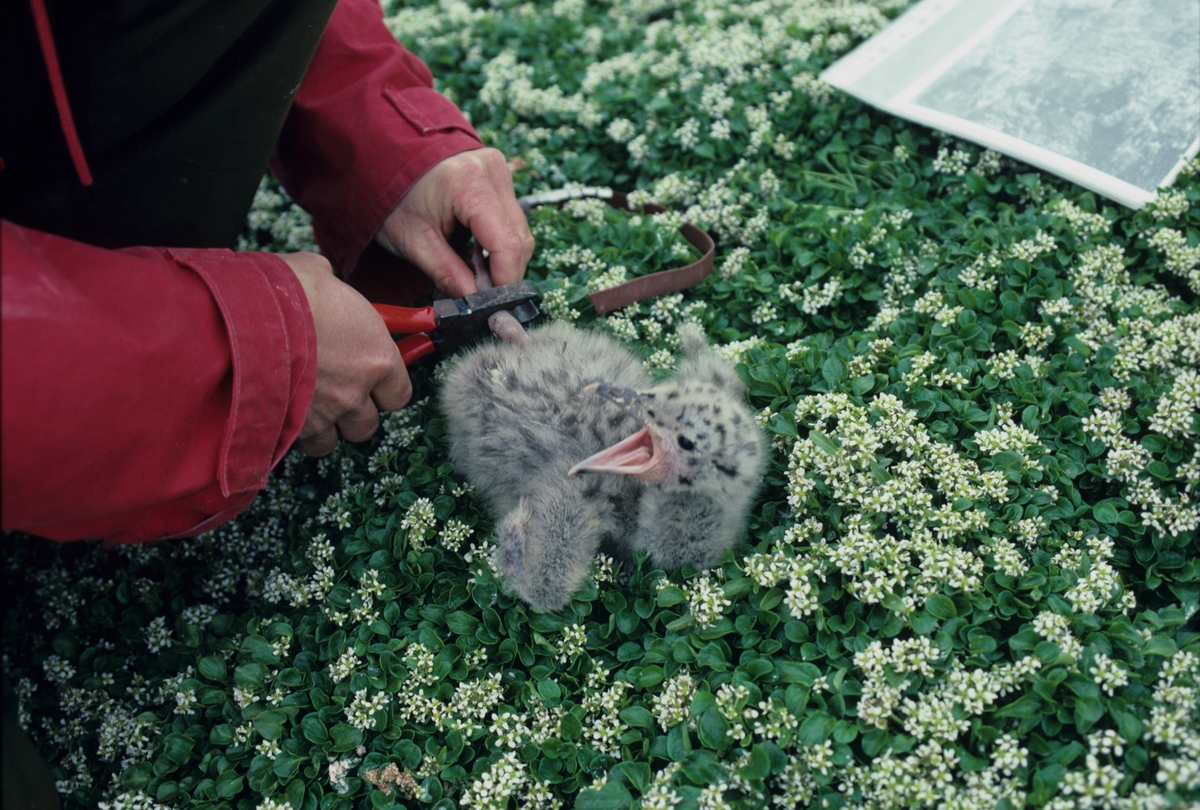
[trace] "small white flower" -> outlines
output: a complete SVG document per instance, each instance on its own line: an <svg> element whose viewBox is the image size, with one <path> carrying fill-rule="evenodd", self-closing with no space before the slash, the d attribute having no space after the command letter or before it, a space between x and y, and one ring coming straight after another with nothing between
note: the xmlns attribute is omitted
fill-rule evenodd
<svg viewBox="0 0 1200 810"><path fill-rule="evenodd" d="M637 131L636 127L630 120L623 118L613 119L607 128L606 133L613 140L619 143L625 143L634 137Z"/></svg>

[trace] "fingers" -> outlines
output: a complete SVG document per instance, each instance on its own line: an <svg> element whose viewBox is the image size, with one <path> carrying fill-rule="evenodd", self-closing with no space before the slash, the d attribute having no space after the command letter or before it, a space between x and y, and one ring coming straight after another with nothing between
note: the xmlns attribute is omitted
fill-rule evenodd
<svg viewBox="0 0 1200 810"><path fill-rule="evenodd" d="M516 199L508 169L502 154L494 149L482 148L453 155L435 166L412 187L388 216L377 234L377 241L392 252L414 262L444 291L457 298L477 290L472 272L447 244L446 239L459 222L469 228L481 246L489 252L492 281L499 286L521 280L534 248L534 241L524 214Z"/></svg>
<svg viewBox="0 0 1200 810"><path fill-rule="evenodd" d="M342 379L337 387L326 392L316 411L310 410L310 416L314 421L331 423L335 430L327 428L318 433L321 449L331 452L338 436L350 442L364 442L374 435L380 424L379 412L398 410L409 402L412 392L411 383L399 352L385 331L379 341L360 347L358 359L348 359L343 365L359 364L364 368L355 379ZM331 385L337 380L336 372L326 375Z"/></svg>
<svg viewBox="0 0 1200 810"><path fill-rule="evenodd" d="M363 442L370 438L375 432L379 425L379 417L378 412L373 402L368 401L360 408L353 412L344 415L337 423L338 433L346 440L352 442Z"/></svg>
<svg viewBox="0 0 1200 810"><path fill-rule="evenodd" d="M410 233L405 241L408 249L408 256L434 283L438 288L454 298L465 296L476 291L474 273L450 246L440 231L426 227L422 227L422 223L413 222L410 227L416 229L416 233Z"/></svg>
<svg viewBox="0 0 1200 810"><path fill-rule="evenodd" d="M525 216L516 199L508 169L501 153L496 150L479 150L489 184L477 195L465 195L458 217L471 231L481 246L488 250L492 279L497 286L517 282L524 276L525 268L533 253L534 241Z"/></svg>
<svg viewBox="0 0 1200 810"><path fill-rule="evenodd" d="M322 432L302 438L298 438L295 444L303 452L311 457L321 457L331 454L337 445L338 439L336 430L331 426Z"/></svg>
<svg viewBox="0 0 1200 810"><path fill-rule="evenodd" d="M305 453L314 457L326 456L335 449L339 437L354 443L368 441L376 432L380 424L380 412L398 410L410 402L412 390L407 371L401 362L381 379L367 396L353 403L330 404L334 397L328 396L312 403L317 409L310 408L309 418L296 444Z"/></svg>
<svg viewBox="0 0 1200 810"><path fill-rule="evenodd" d="M335 449L340 437L352 442L367 441L379 427L379 413L373 400L365 394L352 402L340 401L337 394L328 390L320 390L322 382L318 379L319 388L310 407L307 420L295 444L306 454L315 457L327 455Z"/></svg>
<svg viewBox="0 0 1200 810"><path fill-rule="evenodd" d="M314 457L326 456L335 449L339 438L355 443L367 441L376 433L380 423L380 410L397 410L407 403L411 396L411 387L405 372L402 379L398 379L393 375L376 387L368 397L354 404L335 407L333 416L310 409L309 419L296 444L305 453ZM329 410L328 399L320 404L323 410Z"/></svg>
<svg viewBox="0 0 1200 810"><path fill-rule="evenodd" d="M402 408L411 398L411 383L398 350L380 316L361 294L334 277L326 260L314 254L289 254L280 257L296 274L307 296L317 341L317 372L313 395L304 424L295 444L311 456L323 456L335 450L339 435L352 442L366 441L379 427L379 412Z"/></svg>
<svg viewBox="0 0 1200 810"><path fill-rule="evenodd" d="M394 350L395 361L390 367L387 373L383 375L371 391L371 397L378 410L383 412L399 410L409 403L412 395L412 385L408 374L398 350ZM395 349L395 343L391 341L389 336L389 342Z"/></svg>

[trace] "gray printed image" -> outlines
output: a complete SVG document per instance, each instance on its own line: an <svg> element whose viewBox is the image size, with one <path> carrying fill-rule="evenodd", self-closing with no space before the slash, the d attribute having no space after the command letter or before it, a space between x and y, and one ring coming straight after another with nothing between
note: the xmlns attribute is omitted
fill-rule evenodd
<svg viewBox="0 0 1200 810"><path fill-rule="evenodd" d="M1151 193L1200 134L1200 3L1195 0L1030 0L1000 27L913 98L915 104L995 129L1098 169Z"/></svg>

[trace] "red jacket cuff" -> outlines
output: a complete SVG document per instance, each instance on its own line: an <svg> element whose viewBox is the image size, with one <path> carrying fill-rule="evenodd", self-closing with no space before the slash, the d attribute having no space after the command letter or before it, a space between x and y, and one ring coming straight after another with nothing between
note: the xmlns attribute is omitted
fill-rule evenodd
<svg viewBox="0 0 1200 810"><path fill-rule="evenodd" d="M276 255L267 253L233 253L210 250L169 249L168 255L203 278L218 306L226 327L232 359L232 404L218 462L217 479L223 497L264 489L268 474L288 450L302 427L315 389L317 349L313 319L303 287L288 265Z"/></svg>
<svg viewBox="0 0 1200 810"><path fill-rule="evenodd" d="M3 529L28 531L58 540L103 538L119 542L137 542L198 533L230 518L247 506L303 427L316 377L315 330L302 286L284 262L271 254L149 248L106 250L3 222L0 261L3 276L2 409Z"/></svg>

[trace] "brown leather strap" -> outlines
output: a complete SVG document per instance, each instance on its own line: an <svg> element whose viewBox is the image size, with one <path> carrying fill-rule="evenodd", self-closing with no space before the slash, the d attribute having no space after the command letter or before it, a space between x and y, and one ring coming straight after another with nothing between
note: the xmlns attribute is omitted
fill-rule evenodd
<svg viewBox="0 0 1200 810"><path fill-rule="evenodd" d="M705 232L688 221L681 225L680 230L686 240L702 253L702 257L694 263L681 267L644 275L610 288L590 293L589 297L598 313L603 314L647 298L676 292L695 286L710 274L713 268L715 244L712 238ZM612 207L623 210L629 210L627 198L624 193L615 193L606 200ZM663 213L668 209L653 203L644 206L643 211L648 214Z"/></svg>

